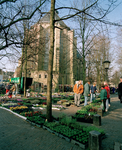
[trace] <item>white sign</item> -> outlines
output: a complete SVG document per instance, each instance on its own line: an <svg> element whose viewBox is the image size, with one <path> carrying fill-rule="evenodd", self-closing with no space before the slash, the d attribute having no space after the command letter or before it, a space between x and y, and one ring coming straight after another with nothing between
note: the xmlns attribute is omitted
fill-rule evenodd
<svg viewBox="0 0 122 150"><path fill-rule="evenodd" d="M3 82L3 75L0 75L0 84L4 83Z"/></svg>

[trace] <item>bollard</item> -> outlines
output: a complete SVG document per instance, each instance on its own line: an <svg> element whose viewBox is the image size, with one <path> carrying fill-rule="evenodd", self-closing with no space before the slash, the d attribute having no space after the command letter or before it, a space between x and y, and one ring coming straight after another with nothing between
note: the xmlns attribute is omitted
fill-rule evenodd
<svg viewBox="0 0 122 150"><path fill-rule="evenodd" d="M122 144L120 144L120 150L122 150Z"/></svg>
<svg viewBox="0 0 122 150"><path fill-rule="evenodd" d="M101 150L101 133L100 133L97 131L93 131L89 132L89 149L92 150Z"/></svg>
<svg viewBox="0 0 122 150"><path fill-rule="evenodd" d="M97 126L101 126L101 116L97 114L93 116L93 124Z"/></svg>
<svg viewBox="0 0 122 150"><path fill-rule="evenodd" d="M115 142L114 149L115 150L122 150L122 144L118 143L120 142Z"/></svg>
<svg viewBox="0 0 122 150"><path fill-rule="evenodd" d="M99 114L102 118L103 114L103 109L102 108L98 108L97 110L97 114Z"/></svg>

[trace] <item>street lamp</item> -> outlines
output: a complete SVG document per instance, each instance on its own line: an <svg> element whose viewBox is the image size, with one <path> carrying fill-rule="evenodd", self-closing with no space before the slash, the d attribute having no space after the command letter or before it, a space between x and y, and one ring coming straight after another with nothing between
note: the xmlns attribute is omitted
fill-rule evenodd
<svg viewBox="0 0 122 150"><path fill-rule="evenodd" d="M73 80L75 86L75 77L73 77Z"/></svg>
<svg viewBox="0 0 122 150"><path fill-rule="evenodd" d="M105 78L107 82L108 80L108 70L110 65L110 61L108 60L106 60L103 62L104 66L104 67L106 71L106 78Z"/></svg>

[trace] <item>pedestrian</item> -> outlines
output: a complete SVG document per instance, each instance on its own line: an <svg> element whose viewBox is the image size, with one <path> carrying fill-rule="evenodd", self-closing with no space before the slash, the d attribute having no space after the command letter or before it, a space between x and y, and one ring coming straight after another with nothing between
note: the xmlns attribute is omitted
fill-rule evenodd
<svg viewBox="0 0 122 150"><path fill-rule="evenodd" d="M16 91L16 87L14 83L12 87L10 90L12 91L12 95L15 97Z"/></svg>
<svg viewBox="0 0 122 150"><path fill-rule="evenodd" d="M90 101L91 102L95 100L95 93L97 92L96 83L94 82L92 86L90 88L90 92L91 96Z"/></svg>
<svg viewBox="0 0 122 150"><path fill-rule="evenodd" d="M115 87L113 87L113 95L115 92Z"/></svg>
<svg viewBox="0 0 122 150"><path fill-rule="evenodd" d="M117 89L118 93L118 98L120 99L120 103L122 103L122 77L120 77L120 83L118 85L118 91Z"/></svg>
<svg viewBox="0 0 122 150"><path fill-rule="evenodd" d="M7 94L10 90L10 86L8 82L6 86L5 85L6 93Z"/></svg>
<svg viewBox="0 0 122 150"><path fill-rule="evenodd" d="M90 81L86 81L88 82L84 85L84 95L85 99L84 106L88 105L87 104L88 98L89 95L90 97Z"/></svg>
<svg viewBox="0 0 122 150"><path fill-rule="evenodd" d="M103 104L103 112L107 111L106 110L106 104L107 96L107 92L105 88L105 85L101 85L100 99L102 100Z"/></svg>
<svg viewBox="0 0 122 150"><path fill-rule="evenodd" d="M107 112L110 105L110 89L108 84L106 80L104 83L106 91L107 91L107 95L106 106L106 110Z"/></svg>
<svg viewBox="0 0 122 150"><path fill-rule="evenodd" d="M83 92L83 87L81 79L79 82L78 80L74 86L74 89L73 90L75 94L74 96L75 104L78 108L80 104L80 97Z"/></svg>

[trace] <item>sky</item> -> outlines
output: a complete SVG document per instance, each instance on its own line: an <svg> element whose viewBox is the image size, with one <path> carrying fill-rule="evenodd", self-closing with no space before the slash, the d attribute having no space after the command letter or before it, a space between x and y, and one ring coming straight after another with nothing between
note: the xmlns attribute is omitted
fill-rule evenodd
<svg viewBox="0 0 122 150"><path fill-rule="evenodd" d="M116 4L117 5L118 5L111 13L107 15L107 17L108 21L113 22L122 22L122 0L118 0ZM119 27L111 26L112 27L108 26L110 27L109 29L110 37L112 41L113 46L115 44L117 44L116 40L117 36L117 28ZM14 71L17 65L16 63L16 65L9 62L9 61L5 59L1 61L3 62L1 63L5 63L6 62L5 66L0 66L2 68L4 68L4 71ZM56 8L59 7L70 6L71 4L72 2L72 5L74 0L56 0ZM73 26L76 26L74 22L71 22L69 19L68 21L64 21L69 27L73 28ZM102 5L105 9L106 8L108 3L106 2L109 0L100 0L101 7ZM63 10L59 12L59 16L62 17L60 16L67 14L65 13L69 11ZM49 5L49 9L50 11L50 7ZM75 2L78 1L76 0L75 1ZM82 0L78 0L79 1L80 1Z"/></svg>

